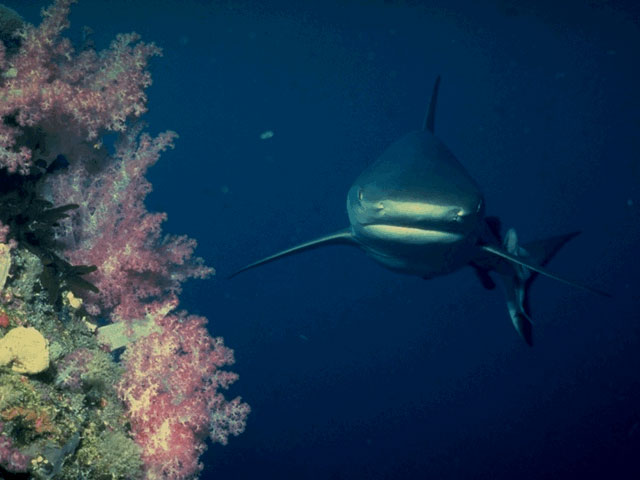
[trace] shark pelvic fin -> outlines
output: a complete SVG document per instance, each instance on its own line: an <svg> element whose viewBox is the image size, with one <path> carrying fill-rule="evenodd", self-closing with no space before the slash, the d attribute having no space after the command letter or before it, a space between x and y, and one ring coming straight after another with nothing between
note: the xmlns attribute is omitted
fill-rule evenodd
<svg viewBox="0 0 640 480"><path fill-rule="evenodd" d="M470 265L474 270L483 287L488 290L492 290L495 289L496 285L494 281L489 274L490 270L486 268L481 267L477 265L472 262Z"/></svg>
<svg viewBox="0 0 640 480"><path fill-rule="evenodd" d="M242 272L262 265L290 255L328 245L342 244L343 245L353 245L357 244L353 237L349 228L344 229L312 240L287 249L274 254L245 266L228 276L228 278L232 278Z"/></svg>

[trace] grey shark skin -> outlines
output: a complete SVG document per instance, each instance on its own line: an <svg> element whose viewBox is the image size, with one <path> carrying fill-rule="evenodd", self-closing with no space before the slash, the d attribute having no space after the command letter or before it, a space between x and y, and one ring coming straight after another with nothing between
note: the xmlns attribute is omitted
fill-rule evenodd
<svg viewBox="0 0 640 480"><path fill-rule="evenodd" d="M454 272L467 265L472 266L486 289L495 288L490 272L500 276L506 294L508 310L514 326L526 343L532 346L532 333L527 294L532 280L539 274L603 295L608 295L598 290L560 277L546 270L544 266L566 242L578 233L572 233L522 246L518 244L515 231L511 230L502 239L499 222L495 217L486 217L483 195L478 185L441 140L434 135L435 110L440 80L439 76L435 83L428 111L422 129L409 133L388 147L375 162L361 173L348 192L346 207L351 227L290 248L245 266L230 276L295 253L331 244L356 245L381 265L397 272L416 275L428 279Z"/></svg>
<svg viewBox="0 0 640 480"><path fill-rule="evenodd" d="M484 202L480 188L444 144L427 129L409 133L394 143L368 168L357 179L347 195L347 210L351 226L351 235L363 250L382 265L399 272L430 278L452 272L468 264L477 254L476 246L483 232Z"/></svg>

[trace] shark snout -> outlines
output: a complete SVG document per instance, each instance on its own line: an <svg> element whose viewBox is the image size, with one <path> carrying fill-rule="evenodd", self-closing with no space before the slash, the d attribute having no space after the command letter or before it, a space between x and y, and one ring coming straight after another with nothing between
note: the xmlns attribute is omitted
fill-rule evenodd
<svg viewBox="0 0 640 480"><path fill-rule="evenodd" d="M466 208L455 206L443 206L431 204L404 202L379 201L368 205L364 205L360 208L359 223L362 227L368 227L378 225L400 228L409 228L450 233L462 233L467 225L473 224L478 217L478 212L481 211L481 206Z"/></svg>

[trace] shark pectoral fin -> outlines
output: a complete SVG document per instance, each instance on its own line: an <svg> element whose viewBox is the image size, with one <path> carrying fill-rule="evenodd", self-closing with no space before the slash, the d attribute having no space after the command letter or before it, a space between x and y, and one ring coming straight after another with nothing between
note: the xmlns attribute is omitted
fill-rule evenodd
<svg viewBox="0 0 640 480"><path fill-rule="evenodd" d="M296 253L321 247L327 245L345 244L350 245L357 245L356 241L353 237L349 228L347 228L337 232L317 238L279 252L245 266L231 274L227 278L232 278L240 273L245 271Z"/></svg>
<svg viewBox="0 0 640 480"><path fill-rule="evenodd" d="M511 254L498 247L489 245L483 245L479 247L484 251L500 257L513 263L524 267L535 272L553 279L578 288L607 297L611 297L611 294L606 292L583 284L572 280L566 279L551 272L543 267L530 262L520 257Z"/></svg>

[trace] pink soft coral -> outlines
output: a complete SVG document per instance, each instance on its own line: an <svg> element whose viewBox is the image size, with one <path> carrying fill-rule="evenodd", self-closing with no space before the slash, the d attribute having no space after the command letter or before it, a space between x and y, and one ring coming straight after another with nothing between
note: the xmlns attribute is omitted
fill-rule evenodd
<svg viewBox="0 0 640 480"><path fill-rule="evenodd" d="M10 472L26 472L31 458L27 455L14 448L12 439L3 433L4 427L4 423L0 421L0 465Z"/></svg>
<svg viewBox="0 0 640 480"><path fill-rule="evenodd" d="M221 338L211 338L206 331L206 318L182 314L156 319L162 332L157 332L139 340L127 349L123 356L126 372L117 390L128 408L133 435L138 444L142 446L147 480L170 478L176 480L193 478L203 467L197 460L206 447L204 441L208 434L213 441L225 444L229 435L237 435L243 431L249 407L238 398L229 402L217 391L221 388L225 389L237 379L237 375L220 369L233 363L233 351L225 347Z"/></svg>
<svg viewBox="0 0 640 480"><path fill-rule="evenodd" d="M113 320L140 318L145 312L146 302L177 295L182 282L188 278L203 278L212 273L212 269L204 266L201 260L192 256L197 242L185 236L162 235L161 224L166 218L165 213L151 213L146 210L143 200L152 187L144 176L149 166L157 161L161 152L172 146L176 133L166 132L153 139L147 134L139 134L139 128L132 128L121 137L114 156L107 158L99 168L86 162L71 164L69 173L54 176L50 181L54 202L72 202L80 206L73 216L73 221L66 237L66 256L75 264L95 265L99 269L88 278L101 290L99 294L86 294L87 307L94 313L111 313Z"/></svg>
<svg viewBox="0 0 640 480"><path fill-rule="evenodd" d="M58 0L43 12L44 19L39 27L25 25L19 32L21 43L16 53L8 54L0 41L0 168L14 175L34 171L42 175L37 192L56 205L76 203L78 207L59 231L60 254L73 264L95 265L98 269L88 278L100 291L83 295L88 312L116 321L132 322L143 317L157 323L157 331L129 345L122 357L125 373L117 389L127 407L134 437L142 449L147 479L185 479L194 477L201 469L198 459L204 448L207 435L215 442L226 443L228 436L242 433L249 407L238 398L228 402L218 390L227 388L238 376L220 369L233 362L233 352L207 333L205 318L183 314L165 314L177 305L177 295L184 279L209 275L213 271L193 256L195 241L186 237L162 234L161 226L167 215L147 211L144 201L152 186L145 178L146 171L173 142L177 134L169 131L154 137L141 132L141 124L135 122L146 109L145 89L152 81L146 69L148 58L160 52L153 44L141 43L137 34L119 35L107 50L97 53L90 48L77 53L68 40L59 36L68 25L67 18L72 0ZM35 154L48 168L60 154L68 160L66 168L50 169L32 165ZM120 133L113 153L101 142L104 133ZM7 228L0 225L0 239L8 234Z"/></svg>
<svg viewBox="0 0 640 480"><path fill-rule="evenodd" d="M37 126L46 131L54 131L63 125L67 135L90 141L96 140L103 131L125 131L129 118L137 118L146 111L146 96L144 90L152 81L146 68L149 57L161 54L155 45L138 42L139 36L133 33L118 36L107 50L98 53L88 48L77 54L68 39L59 36L68 26L69 7L76 0L58 0L43 12L43 22L37 27L27 24L17 32L21 42L18 53L8 56L0 41L0 66L5 80L0 87L0 118L12 117L13 121L0 123L0 166L11 172L28 173L34 151L21 144L26 128Z"/></svg>

